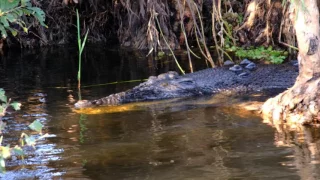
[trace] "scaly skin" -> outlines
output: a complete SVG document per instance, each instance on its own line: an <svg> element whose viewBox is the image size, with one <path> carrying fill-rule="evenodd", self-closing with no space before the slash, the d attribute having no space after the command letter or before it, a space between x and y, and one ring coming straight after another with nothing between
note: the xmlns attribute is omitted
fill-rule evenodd
<svg viewBox="0 0 320 180"><path fill-rule="evenodd" d="M143 101L157 100L173 98L178 98L194 96L207 95L218 93L245 93L257 91L261 91L275 89L285 89L290 87L293 85L298 74L298 68L289 64L285 64L281 65L258 65L256 69L249 72L248 70L244 71L249 73L245 76L239 76L239 73L232 72L226 67L207 69L180 76L175 72L170 72L157 76L159 77L152 76L145 82L127 91L109 95L100 99L88 101L89 100L84 100L78 101L75 105L76 108L82 108L103 105L115 105L132 102Z"/></svg>

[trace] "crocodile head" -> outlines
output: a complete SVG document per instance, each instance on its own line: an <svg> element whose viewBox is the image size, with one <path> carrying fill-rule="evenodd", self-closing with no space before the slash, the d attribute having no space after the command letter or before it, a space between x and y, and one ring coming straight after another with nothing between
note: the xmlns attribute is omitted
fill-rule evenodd
<svg viewBox="0 0 320 180"><path fill-rule="evenodd" d="M79 108L92 107L94 104L93 105L92 101L86 100L80 100L74 104L75 108Z"/></svg>
<svg viewBox="0 0 320 180"><path fill-rule="evenodd" d="M131 90L125 92L123 102L145 101L150 100L156 100L172 98L183 97L193 96L201 94L198 87L197 83L191 78L183 78L179 76L169 80L167 79L159 79L157 80L153 79L151 84L149 81L148 81L139 85Z"/></svg>

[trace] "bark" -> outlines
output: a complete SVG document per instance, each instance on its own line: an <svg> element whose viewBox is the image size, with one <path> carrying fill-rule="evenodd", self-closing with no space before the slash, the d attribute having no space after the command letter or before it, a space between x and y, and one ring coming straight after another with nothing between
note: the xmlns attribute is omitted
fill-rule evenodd
<svg viewBox="0 0 320 180"><path fill-rule="evenodd" d="M170 23L173 9L174 9L175 5L174 1L166 0L156 0L152 1L148 0L144 0L134 1L129 0L121 3L118 3L117 7L114 12L115 16L115 20L119 22L118 33L118 38L121 46L127 47L131 47L137 49L154 49L156 52L158 48L168 49L162 37L162 34L172 49L178 49L179 47L178 40Z"/></svg>
<svg viewBox="0 0 320 180"><path fill-rule="evenodd" d="M276 40L279 35L280 31L280 26L282 17L282 13L283 9L281 0L271 0L267 1L263 0L251 0L248 4L244 3L246 11L244 13L244 21L242 25L236 30L239 38L239 42L245 46L251 46L253 45L258 46L262 45L267 46L271 44L275 46L274 40Z"/></svg>
<svg viewBox="0 0 320 180"><path fill-rule="evenodd" d="M296 33L299 51L299 75L293 87L275 97L270 99L263 105L262 110L265 119L269 120L273 124L280 124L284 122L291 124L311 124L318 123L320 118L319 108L320 106L319 90L320 82L320 57L319 40L320 36L319 31L319 12L316 0L307 0L303 1L295 1L294 7L295 9L294 25ZM302 2L304 4L298 4Z"/></svg>

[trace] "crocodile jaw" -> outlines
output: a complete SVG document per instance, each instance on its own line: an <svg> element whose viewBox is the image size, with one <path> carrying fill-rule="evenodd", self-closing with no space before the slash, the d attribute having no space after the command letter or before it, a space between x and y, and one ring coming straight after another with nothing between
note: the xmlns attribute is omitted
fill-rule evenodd
<svg viewBox="0 0 320 180"><path fill-rule="evenodd" d="M75 108L79 109L81 108L90 107L94 105L90 102L92 101L84 100L79 100L78 102L74 104Z"/></svg>

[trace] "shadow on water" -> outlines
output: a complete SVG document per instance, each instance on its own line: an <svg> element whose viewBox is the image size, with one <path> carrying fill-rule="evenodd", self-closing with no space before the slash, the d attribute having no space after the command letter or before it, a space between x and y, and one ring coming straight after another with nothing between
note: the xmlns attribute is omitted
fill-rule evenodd
<svg viewBox="0 0 320 180"><path fill-rule="evenodd" d="M96 113L79 114L72 109L72 105L77 98L76 85L77 64L76 48L54 48L19 52L10 51L6 56L1 58L0 71L0 86L5 89L9 97L19 101L23 104L22 110L8 115L5 119L8 125L4 133L4 144L16 145L21 132L33 133L28 130L26 125L38 118L45 126L44 132L48 132L51 136L38 142L35 149L25 148L27 155L23 161L18 156L7 160L7 172L0 175L1 179L52 179L59 178L66 179L70 178L89 179L272 179L319 179L319 150L320 146L319 129L307 127L298 132L275 129L263 123L261 118L254 112L232 107L229 105L242 100L249 100L253 97L243 97L239 99L208 97L184 99L178 101L172 100L142 104L130 104L117 109ZM84 55L83 86L88 85L135 79L144 79L149 76L172 70L177 70L173 60L166 58L160 61L151 60L136 52L131 51L109 50L100 49L95 47L88 47ZM136 83L125 83L98 87L82 88L84 99L92 99L133 87ZM181 54L182 63L186 68L189 61L183 59ZM206 66L201 64L199 68Z"/></svg>

